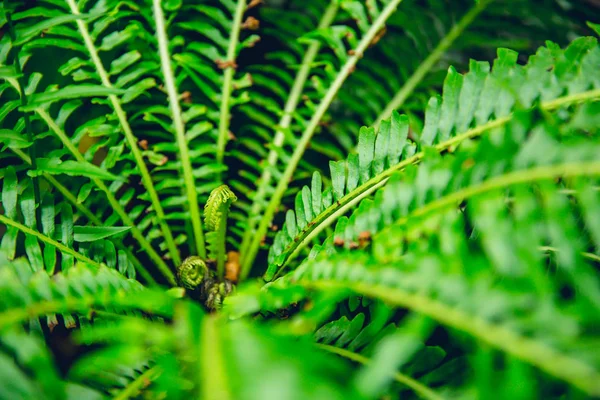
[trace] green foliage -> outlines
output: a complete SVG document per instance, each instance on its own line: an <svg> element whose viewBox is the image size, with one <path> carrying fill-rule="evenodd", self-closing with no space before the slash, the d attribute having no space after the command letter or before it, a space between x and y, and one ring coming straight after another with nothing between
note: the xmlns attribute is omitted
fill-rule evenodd
<svg viewBox="0 0 600 400"><path fill-rule="evenodd" d="M597 350L600 301L600 119L600 50L597 23L583 18L599 14L594 1L545 1L337 0L277 1L43 0L24 2L3 0L0 17L0 399L203 398L209 399L578 398L600 396L600 354Z"/></svg>

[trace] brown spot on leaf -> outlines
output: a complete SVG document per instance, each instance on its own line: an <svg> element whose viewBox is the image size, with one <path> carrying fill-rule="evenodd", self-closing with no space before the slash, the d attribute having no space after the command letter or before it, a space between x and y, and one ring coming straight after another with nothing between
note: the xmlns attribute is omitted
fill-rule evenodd
<svg viewBox="0 0 600 400"><path fill-rule="evenodd" d="M263 4L263 0L251 0L247 7L247 9L249 9L257 6L261 4Z"/></svg>
<svg viewBox="0 0 600 400"><path fill-rule="evenodd" d="M372 40L369 45L369 47L371 47L378 43L381 39L386 33L387 32L387 28L384 26L379 30Z"/></svg>
<svg viewBox="0 0 600 400"><path fill-rule="evenodd" d="M237 65L235 61L236 60L224 60L216 59L215 62L218 68L223 70L231 67L232 68L237 69L238 66Z"/></svg>
<svg viewBox="0 0 600 400"><path fill-rule="evenodd" d="M360 246L363 247L368 244L371 240L371 235L370 231L364 231L359 234L358 239Z"/></svg>
<svg viewBox="0 0 600 400"><path fill-rule="evenodd" d="M187 104L191 104L192 102L192 96L190 91L184 91L181 95L182 101Z"/></svg>
<svg viewBox="0 0 600 400"><path fill-rule="evenodd" d="M469 169L475 165L475 162L473 158L467 158L462 164L462 168L466 170Z"/></svg>

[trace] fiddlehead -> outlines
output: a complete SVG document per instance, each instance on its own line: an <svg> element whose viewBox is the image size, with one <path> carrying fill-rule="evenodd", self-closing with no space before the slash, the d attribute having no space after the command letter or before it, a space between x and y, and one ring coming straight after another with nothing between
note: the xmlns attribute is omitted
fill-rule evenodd
<svg viewBox="0 0 600 400"><path fill-rule="evenodd" d="M177 276L180 283L186 288L194 290L199 287L202 282L208 277L209 272L205 261L201 258L197 256L192 256L185 259L181 265L177 269Z"/></svg>
<svg viewBox="0 0 600 400"><path fill-rule="evenodd" d="M204 209L205 227L207 231L207 238L209 254L210 258L216 260L218 277L222 280L224 275L225 257L226 227L227 214L232 203L237 200L236 195L231 191L227 185L221 185L212 191L208 199Z"/></svg>

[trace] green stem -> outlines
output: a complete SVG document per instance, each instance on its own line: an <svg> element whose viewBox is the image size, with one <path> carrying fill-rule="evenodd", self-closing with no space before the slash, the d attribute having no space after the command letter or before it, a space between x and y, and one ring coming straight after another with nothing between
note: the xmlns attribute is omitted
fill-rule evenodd
<svg viewBox="0 0 600 400"><path fill-rule="evenodd" d="M410 377L399 372L394 373L394 378L397 382L410 388L420 397L424 399L435 400L442 400L443 398L434 391L425 385ZM329 345L316 343L316 346L321 349L359 363L364 365L369 364L371 360L361 355L345 349Z"/></svg>
<svg viewBox="0 0 600 400"><path fill-rule="evenodd" d="M224 279L225 271L225 262L226 256L225 252L226 242L227 218L225 216L219 224L217 232L215 232L217 235L219 246L218 250L217 263L217 272L218 276L221 281Z"/></svg>
<svg viewBox="0 0 600 400"><path fill-rule="evenodd" d="M232 89L232 85L235 71L235 60L242 20L246 5L246 0L238 0L233 22L230 32L230 37L228 46L226 63L228 63L224 71L222 92L221 98L216 160L218 164L223 164L226 145L229 137L230 113L230 101Z"/></svg>
<svg viewBox="0 0 600 400"><path fill-rule="evenodd" d="M132 234L142 248L156 264L158 268L169 282L174 285L176 284L174 275L168 266L160 256L153 248L151 244L146 238L118 201L110 190L102 180L97 178L90 178L93 183L105 194L109 203L113 209L125 224L130 227ZM60 140L66 148L70 151L77 161L87 163L87 161L66 135L45 110L37 108L36 111L41 118L46 122L49 127Z"/></svg>
<svg viewBox="0 0 600 400"><path fill-rule="evenodd" d="M326 93L299 140L291 157L260 222L257 232L254 236L246 256L243 257L240 279L247 277L257 253L261 242L288 186L290 180L307 146L315 131L337 93L346 79L354 69L357 63L362 57L365 51L376 35L384 25L386 20L391 16L402 0L390 0L358 44L354 54L347 60Z"/></svg>
<svg viewBox="0 0 600 400"><path fill-rule="evenodd" d="M182 164L183 177L195 242L199 257L206 258L205 241L201 223L201 219L192 167L185 132L184 124L181 110L179 102L179 97L175 83L168 46L168 42L166 31L165 22L160 0L153 0L154 17L156 26L156 34L158 42L161 63L161 67L165 82L165 87L167 91L175 130L180 159Z"/></svg>
<svg viewBox="0 0 600 400"><path fill-rule="evenodd" d="M593 396L600 396L600 373L588 365L582 362L545 345L539 341L523 336L503 326L488 322L476 316L470 315L458 309L422 295L407 292L402 289L364 283L352 283L320 280L300 284L322 290L350 289L356 293L379 299L391 305L403 307L429 317L442 324L467 333L476 338L538 368L555 377L565 381Z"/></svg>
<svg viewBox="0 0 600 400"><path fill-rule="evenodd" d="M224 338L217 326L218 322L216 316L208 315L203 319L198 352L201 357L201 367L199 370L198 382L202 382L200 399L227 400L232 399L228 382L229 381L225 363L225 359L222 345Z"/></svg>
<svg viewBox="0 0 600 400"><path fill-rule="evenodd" d="M356 188L344 196L337 202L329 207L316 217L312 221L295 239L286 250L290 255L285 260L280 268L284 267L298 255L301 250L326 228L336 221L338 217L345 214L348 210L359 202L373 193L376 189L385 185L392 174L405 168L409 165L419 163L424 156L425 152L419 152L382 172ZM441 152L456 146L466 140L477 137L488 131L503 126L512 119L512 114L471 129L435 146L436 150ZM550 110L560 107L588 100L600 98L600 89L597 89L563 97L541 104L541 109Z"/></svg>
<svg viewBox="0 0 600 400"><path fill-rule="evenodd" d="M149 382L150 382L159 377L161 373L160 367L154 366L138 376L137 378L132 381L121 391L112 400L126 400L139 395L143 388L147 386Z"/></svg>
<svg viewBox="0 0 600 400"><path fill-rule="evenodd" d="M21 105L23 107L27 106L28 103L27 94L25 90L25 79L19 57L20 50L21 46L15 46L13 62L17 76L17 81L19 88L19 93ZM28 153L31 161L31 165L33 170L37 169L37 163L36 144L34 135L32 129L29 111L25 111L23 114L28 141L33 144L28 148ZM12 18L11 13L7 11L6 18L8 26L8 32L10 37L11 43L15 43L17 38ZM34 193L34 201L36 204L41 201L38 178L34 177L32 181ZM36 206L36 227L40 220L39 211Z"/></svg>
<svg viewBox="0 0 600 400"><path fill-rule="evenodd" d="M159 224L164 235L164 239L172 259L175 264L180 264L181 259L171 231L165 220L165 215L153 182L138 145L138 141L133 133L119 99L114 95L109 95L109 99L125 135L126 139L134 157L137 168L139 170L143 184L148 193ZM81 35L103 85L108 88L113 87L110 81L109 76L103 65L89 32L87 23L79 19L76 22ZM74 15L81 15L75 0L66 0L71 10ZM164 269L163 264L166 266L162 260L159 264L159 268Z"/></svg>
<svg viewBox="0 0 600 400"><path fill-rule="evenodd" d="M255 231L256 225L260 218L260 214L267 191L270 186L272 176L271 169L274 168L278 160L279 150L283 145L285 137L285 132L290 126L292 121L292 117L296 109L306 81L309 75L312 63L317 55L321 46L321 42L315 41L308 48L303 58L298 72L283 110L283 114L278 124L279 129L276 132L268 155L267 162L258 181L258 186L252 202L251 208L244 233L240 250L241 260L242 262ZM338 9L338 5L337 1L332 1L326 10L318 25L318 29L326 29L333 21Z"/></svg>
<svg viewBox="0 0 600 400"><path fill-rule="evenodd" d="M64 198L68 201L80 212L92 222L95 226L103 226L103 223L85 205L79 202L69 189L64 186L50 174L44 173L41 175L62 194ZM128 249L119 241L117 241L116 246L121 250L126 251L129 259L132 262L136 269L141 274L145 281L152 285L156 285L156 282L152 276L132 252ZM18 149L10 149L26 163L31 164L31 161L30 157L20 150Z"/></svg>
<svg viewBox="0 0 600 400"><path fill-rule="evenodd" d="M11 226L19 230L28 235L33 236L44 243L54 247L64 253L68 254L72 256L76 259L80 261L97 267L101 267L101 264L89 258L41 233L36 230L30 228L4 216L5 215L0 214L0 222L8 226Z"/></svg>
<svg viewBox="0 0 600 400"><path fill-rule="evenodd" d="M399 109L413 92L418 85L435 65L453 43L484 9L493 0L483 0L476 3L476 5L470 9L439 43L433 51L429 55L419 66L378 116L374 125L377 129L382 120L389 118L394 110Z"/></svg>

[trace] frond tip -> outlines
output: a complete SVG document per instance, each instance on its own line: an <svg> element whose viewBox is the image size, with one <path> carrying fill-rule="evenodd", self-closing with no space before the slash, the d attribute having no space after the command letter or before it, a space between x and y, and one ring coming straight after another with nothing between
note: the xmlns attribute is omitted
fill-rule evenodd
<svg viewBox="0 0 600 400"><path fill-rule="evenodd" d="M228 211L230 206L237 198L235 194L231 191L227 185L221 185L212 191L208 199L204 209L205 227L208 231L217 231L221 223L223 223L222 219L224 218L223 213Z"/></svg>

